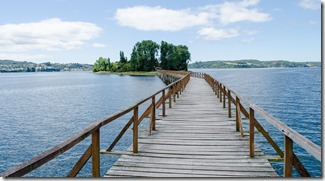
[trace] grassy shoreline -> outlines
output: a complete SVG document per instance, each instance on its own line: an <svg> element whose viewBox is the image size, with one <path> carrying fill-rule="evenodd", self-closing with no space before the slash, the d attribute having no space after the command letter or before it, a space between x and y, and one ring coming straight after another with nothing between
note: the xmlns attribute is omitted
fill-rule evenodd
<svg viewBox="0 0 325 181"><path fill-rule="evenodd" d="M156 71L145 72L143 71L135 71L123 72L119 72L103 71L98 71L100 72L95 72L95 74L108 74L123 75L139 76L154 76L156 75Z"/></svg>

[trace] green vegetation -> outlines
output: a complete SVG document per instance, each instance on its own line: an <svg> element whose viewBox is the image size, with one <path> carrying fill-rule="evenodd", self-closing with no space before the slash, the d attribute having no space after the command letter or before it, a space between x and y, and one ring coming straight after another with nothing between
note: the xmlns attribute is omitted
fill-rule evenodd
<svg viewBox="0 0 325 181"><path fill-rule="evenodd" d="M105 71L114 72L122 72L125 74L130 74L125 72L147 72L154 71L156 67L162 67L163 69L174 70L187 70L188 62L190 61L191 55L189 51L187 46L183 45L175 45L162 41L160 45L156 43L151 40L144 40L141 42L137 42L134 46L132 51L130 60L128 61L127 57L124 56L124 52L120 50L120 60L115 62L111 62L110 58L106 58L100 57L95 63L93 67L93 72Z"/></svg>
<svg viewBox="0 0 325 181"><path fill-rule="evenodd" d="M236 60L232 61L220 61L194 62L196 63L189 64L189 68L262 68L281 67L319 67L321 66L321 62L291 62L282 60L274 61L269 61L249 60Z"/></svg>
<svg viewBox="0 0 325 181"><path fill-rule="evenodd" d="M38 64L30 62L22 61L4 60L0 60L0 72L47 72L68 71L88 71L92 70L93 66L88 64L70 63L66 64L54 63L47 62Z"/></svg>
<svg viewBox="0 0 325 181"><path fill-rule="evenodd" d="M111 74L124 75L139 76L154 76L156 75L156 71L144 72L146 71L139 71L123 72L116 72L104 71L100 71L98 72L94 72L97 74Z"/></svg>

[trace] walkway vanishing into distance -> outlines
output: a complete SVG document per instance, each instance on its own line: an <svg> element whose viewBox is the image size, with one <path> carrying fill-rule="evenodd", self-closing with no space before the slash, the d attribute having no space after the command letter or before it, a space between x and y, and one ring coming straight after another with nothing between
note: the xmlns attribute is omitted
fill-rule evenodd
<svg viewBox="0 0 325 181"><path fill-rule="evenodd" d="M100 119L65 141L27 161L16 166L0 174L1 177L20 177L34 170L69 150L90 136L92 141L84 148L84 152L69 172L68 177L75 177L91 158L92 176L121 177L119 176L133 177L239 177L243 178L260 177L279 177L268 161L283 161L283 177L292 177L293 167L303 178L311 176L295 154L293 143L308 152L306 156L311 156L321 162L321 147L315 144L272 116L257 105L253 104L225 85L207 74L194 72L180 72L161 70L157 70L157 75L168 85L162 89L124 109ZM102 127L112 125L111 122L116 121L123 116L130 116L128 121L112 143L104 151L100 147L100 135L111 136L101 130ZM255 132L259 132L273 148L278 157L265 157L254 142ZM275 134L264 129L255 116L255 114L259 114L265 122L270 124L283 135L284 145L282 150L272 138ZM121 155L115 164L106 173L100 173L100 153L109 155L116 154ZM114 150L114 147L128 130L132 130L132 144L128 150L123 152ZM138 127L144 119L149 118L149 124L146 134L140 136ZM150 104L144 112L139 113L139 107L149 102ZM242 117L248 122L247 128L243 128Z"/></svg>
<svg viewBox="0 0 325 181"><path fill-rule="evenodd" d="M260 149L255 148L255 157L251 158L249 152L249 139L246 133L243 138L240 133L236 131L236 125L235 118L228 118L228 111L223 106L209 85L204 79L192 77L186 88L172 108L167 110L166 117L158 116L156 122L156 130L149 136L139 137L139 153L133 155L131 146L127 153L122 155L109 171L107 172L106 176L130 176L153 177L276 177L278 176L266 158L264 158Z"/></svg>

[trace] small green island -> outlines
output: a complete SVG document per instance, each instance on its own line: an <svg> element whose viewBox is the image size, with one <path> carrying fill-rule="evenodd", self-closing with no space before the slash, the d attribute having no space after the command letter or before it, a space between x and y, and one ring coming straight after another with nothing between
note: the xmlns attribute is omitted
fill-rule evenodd
<svg viewBox="0 0 325 181"><path fill-rule="evenodd" d="M135 44L132 51L130 60L125 56L123 51L120 51L120 57L119 61L111 62L110 58L106 58L100 57L95 63L93 67L93 72L103 74L109 74L132 75L156 75L155 69L158 67L168 70L188 70L188 64L190 60L191 56L187 46L183 45L175 45L162 41L160 45L155 42L151 40L144 40Z"/></svg>

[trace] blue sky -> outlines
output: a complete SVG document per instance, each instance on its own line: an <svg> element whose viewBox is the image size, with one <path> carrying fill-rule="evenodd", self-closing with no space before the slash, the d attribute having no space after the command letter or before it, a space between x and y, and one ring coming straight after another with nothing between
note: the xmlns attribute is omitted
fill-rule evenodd
<svg viewBox="0 0 325 181"><path fill-rule="evenodd" d="M10 59L23 61L42 62L47 61L63 63L74 62L93 64L98 57L110 57L112 61L119 61L119 51L123 51L129 59L133 47L136 42L149 39L159 43L163 40L176 45L182 44L188 46L192 56L191 63L198 61L246 59L304 61L321 61L321 4L319 0L176 0L125 0L121 1L101 0L1 0L0 13L0 59Z"/></svg>

